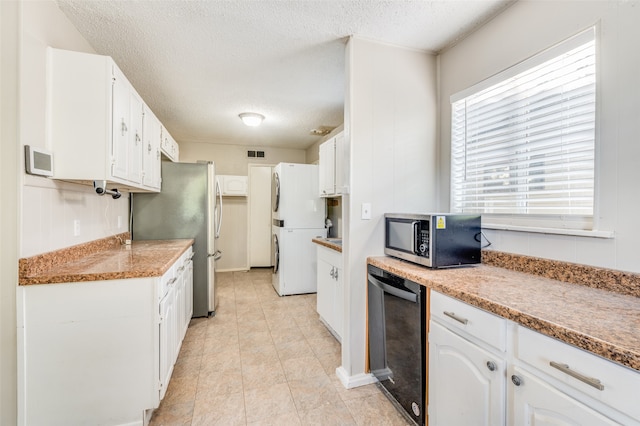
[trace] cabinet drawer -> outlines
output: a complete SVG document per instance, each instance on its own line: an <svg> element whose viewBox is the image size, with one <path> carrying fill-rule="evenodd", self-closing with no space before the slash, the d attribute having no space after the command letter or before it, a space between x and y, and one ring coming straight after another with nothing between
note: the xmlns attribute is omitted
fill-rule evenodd
<svg viewBox="0 0 640 426"><path fill-rule="evenodd" d="M176 278L176 264L174 263L165 273L161 278L159 296L160 300L167 294L169 290L171 285L175 282Z"/></svg>
<svg viewBox="0 0 640 426"><path fill-rule="evenodd" d="M332 249L323 246L317 245L317 252L318 258L338 268L342 268L342 253Z"/></svg>
<svg viewBox="0 0 640 426"><path fill-rule="evenodd" d="M431 293L430 306L431 318L437 320L451 329L463 331L493 347L503 352L506 350L506 320L487 312L460 301L433 291Z"/></svg>
<svg viewBox="0 0 640 426"><path fill-rule="evenodd" d="M640 419L640 405L638 401L637 391L640 387L640 372L629 369L578 348L518 325L517 331L516 356L536 369L583 393L592 397L633 418ZM600 382L602 389L598 389L596 380ZM552 361L558 368L551 366ZM591 385L584 382L593 382Z"/></svg>

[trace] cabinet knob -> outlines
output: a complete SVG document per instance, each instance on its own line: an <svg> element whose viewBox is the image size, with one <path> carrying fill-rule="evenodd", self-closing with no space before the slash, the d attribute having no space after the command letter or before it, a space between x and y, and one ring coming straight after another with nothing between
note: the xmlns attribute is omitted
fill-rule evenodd
<svg viewBox="0 0 640 426"><path fill-rule="evenodd" d="M493 372L494 371L498 368L497 367L495 363L491 361L487 361L486 365L489 370Z"/></svg>
<svg viewBox="0 0 640 426"><path fill-rule="evenodd" d="M523 382L521 378L520 377L516 375L512 375L511 378L512 381L515 386L521 386Z"/></svg>

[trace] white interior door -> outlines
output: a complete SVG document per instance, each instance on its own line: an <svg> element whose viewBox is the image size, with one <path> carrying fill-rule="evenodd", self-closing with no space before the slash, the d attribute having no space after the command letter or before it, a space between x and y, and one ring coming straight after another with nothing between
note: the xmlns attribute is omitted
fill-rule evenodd
<svg viewBox="0 0 640 426"><path fill-rule="evenodd" d="M249 195L248 199L249 205L249 259L250 267L272 267L271 239L272 237L271 208L271 184L272 166L256 165L249 165Z"/></svg>

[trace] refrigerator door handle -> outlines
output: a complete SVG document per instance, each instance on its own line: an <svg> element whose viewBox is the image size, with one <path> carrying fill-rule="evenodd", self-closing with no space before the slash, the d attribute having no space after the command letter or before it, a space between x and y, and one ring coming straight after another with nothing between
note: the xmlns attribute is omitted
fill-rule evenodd
<svg viewBox="0 0 640 426"><path fill-rule="evenodd" d="M216 223L215 238L219 238L220 237L220 233L222 220L222 202L223 204L222 195L222 190L220 186L219 180L220 179L216 178L216 193L219 199L219 204L215 205L218 209L218 215Z"/></svg>

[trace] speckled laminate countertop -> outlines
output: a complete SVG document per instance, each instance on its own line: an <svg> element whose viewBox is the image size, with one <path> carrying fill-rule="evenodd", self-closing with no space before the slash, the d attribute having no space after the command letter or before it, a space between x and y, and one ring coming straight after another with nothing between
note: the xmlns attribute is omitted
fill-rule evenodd
<svg viewBox="0 0 640 426"><path fill-rule="evenodd" d="M640 298L576 284L568 283L493 266L481 265L447 269L430 269L390 257L368 257L368 263L485 310L547 335L591 352L635 370L640 370Z"/></svg>
<svg viewBox="0 0 640 426"><path fill-rule="evenodd" d="M19 284L24 285L61 283L151 277L162 276L179 257L194 243L194 239L178 239L174 240L134 241L129 245L110 244L88 252L83 252L80 246L74 250L66 250L48 253L44 255L26 259L20 259L20 269Z"/></svg>
<svg viewBox="0 0 640 426"><path fill-rule="evenodd" d="M342 239L340 238L313 238L312 241L313 242L320 245L339 252L342 252Z"/></svg>

